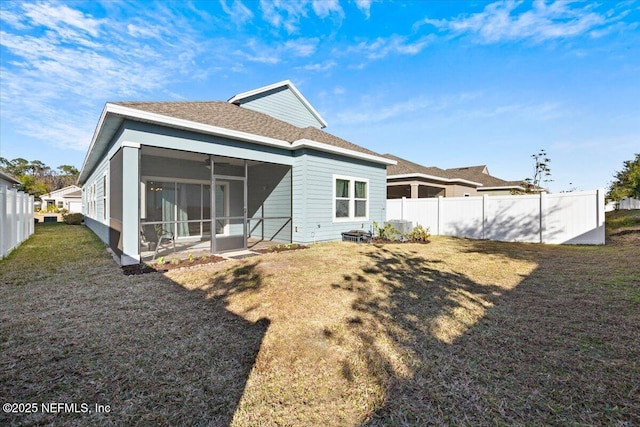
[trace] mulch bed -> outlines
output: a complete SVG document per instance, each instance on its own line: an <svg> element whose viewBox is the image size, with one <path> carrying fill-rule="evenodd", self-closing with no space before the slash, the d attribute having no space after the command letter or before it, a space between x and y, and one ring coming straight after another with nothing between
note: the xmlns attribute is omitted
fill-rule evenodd
<svg viewBox="0 0 640 427"><path fill-rule="evenodd" d="M174 260L168 260L163 264L159 264L153 263L149 264L143 263L135 265L123 266L122 271L126 276L158 272L166 272L170 270L222 262L228 259L213 255L204 258L195 258L192 260L184 259L177 262ZM308 249L308 246L297 244L275 246L268 248L251 250L259 254L274 253L295 250ZM246 255L233 259L242 259L243 257L256 256L254 255Z"/></svg>
<svg viewBox="0 0 640 427"><path fill-rule="evenodd" d="M640 228L626 228L628 229L623 229L616 232L612 233L607 236L606 244L623 245L640 245Z"/></svg>
<svg viewBox="0 0 640 427"><path fill-rule="evenodd" d="M147 264L143 263L135 265L125 266L121 267L125 275L137 275L156 272L165 272L171 270L188 267L210 264L225 261L225 258L212 255L205 258L195 258L192 260L185 259L178 262L172 261L165 262L164 264Z"/></svg>
<svg viewBox="0 0 640 427"><path fill-rule="evenodd" d="M308 249L308 246L297 244L290 244L286 245L274 246L273 247L262 249L258 249L252 250L253 252L262 253L262 254L267 253L275 253L287 251L304 249Z"/></svg>
<svg viewBox="0 0 640 427"><path fill-rule="evenodd" d="M373 237L371 240L371 243L378 244L402 244L406 243L427 244L431 242L428 240L425 241L421 240L391 240L381 239L377 237Z"/></svg>

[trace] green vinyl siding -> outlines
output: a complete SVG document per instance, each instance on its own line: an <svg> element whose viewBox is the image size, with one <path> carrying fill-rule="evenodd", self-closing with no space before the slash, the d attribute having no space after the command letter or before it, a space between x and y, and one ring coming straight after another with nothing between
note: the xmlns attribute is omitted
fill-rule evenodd
<svg viewBox="0 0 640 427"><path fill-rule="evenodd" d="M291 90L287 87L281 87L244 99L240 104L242 107L266 114L299 127L304 128L309 126L321 128L321 124L309 110Z"/></svg>
<svg viewBox="0 0 640 427"><path fill-rule="evenodd" d="M294 242L305 243L322 241L339 240L342 232L357 229L371 230L373 221L380 223L385 219L386 187L386 169L384 165L336 156L311 150L302 150L295 158L294 166L293 221L294 228L293 235ZM353 178L357 183L359 179L368 181L368 195L369 213L368 218L354 218L350 220L341 219L337 220L333 217L333 207L336 202L334 198L335 175L346 175ZM359 192L364 189L360 185Z"/></svg>

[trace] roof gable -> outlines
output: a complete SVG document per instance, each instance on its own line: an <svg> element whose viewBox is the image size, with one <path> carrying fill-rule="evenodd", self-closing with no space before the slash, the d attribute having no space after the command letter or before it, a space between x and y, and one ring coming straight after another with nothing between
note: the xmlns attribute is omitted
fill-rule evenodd
<svg viewBox="0 0 640 427"><path fill-rule="evenodd" d="M396 162L367 149L311 126L302 128L263 113L240 107L232 103L219 101L179 102L114 102L106 104L96 128L79 176L78 183L84 183L95 166L100 162L111 139L124 120L129 120L154 124L171 128L182 129L210 135L215 135L258 144L274 146L291 150L295 150L306 147L354 158L358 158L382 164L392 164Z"/></svg>
<svg viewBox="0 0 640 427"><path fill-rule="evenodd" d="M490 175L485 164L484 165L476 166L453 168L447 169L447 172L465 179L476 181L482 183L484 187L497 188L505 188L522 189L523 182L519 181L507 181Z"/></svg>
<svg viewBox="0 0 640 427"><path fill-rule="evenodd" d="M59 197L68 197L72 198L77 197L82 197L81 188L75 185L71 185L69 186L55 190L49 193L43 194L39 197L42 199L49 199Z"/></svg>
<svg viewBox="0 0 640 427"><path fill-rule="evenodd" d="M426 167L399 157L389 154L384 154L385 157L395 160L397 164L387 166L387 177L403 179L414 177L423 178L449 183L455 183L468 184L476 186L483 185L475 180L469 180L437 167Z"/></svg>
<svg viewBox="0 0 640 427"><path fill-rule="evenodd" d="M320 129L324 128L328 125L323 118L300 92L291 81L286 80L277 83L242 93L234 96L227 101L230 103L235 104L245 108L266 114L299 127L306 127L311 126Z"/></svg>

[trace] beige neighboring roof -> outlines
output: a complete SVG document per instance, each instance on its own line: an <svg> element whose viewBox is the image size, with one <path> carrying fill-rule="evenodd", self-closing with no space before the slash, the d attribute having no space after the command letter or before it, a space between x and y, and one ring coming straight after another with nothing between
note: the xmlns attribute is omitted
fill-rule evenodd
<svg viewBox="0 0 640 427"><path fill-rule="evenodd" d="M479 166L474 166L454 168L447 169L446 172L461 178L479 182L485 187L512 188L516 188L518 187L523 188L523 181L508 181L489 175L487 165L477 165Z"/></svg>
<svg viewBox="0 0 640 427"><path fill-rule="evenodd" d="M384 154L385 157L396 160L397 164L387 166L387 176L422 173L421 174L444 178L447 180L451 178L446 171L437 167L426 167L399 157L389 154Z"/></svg>
<svg viewBox="0 0 640 427"><path fill-rule="evenodd" d="M232 103L220 101L186 101L184 102L111 102L111 104L204 124L281 140L291 143L303 139L319 142L337 147L375 156L381 155L314 127L301 128L275 118L263 113L240 107Z"/></svg>
<svg viewBox="0 0 640 427"><path fill-rule="evenodd" d="M482 186L480 182L463 177L450 173L446 170L436 167L426 167L399 157L389 154L385 154L384 156L397 162L397 165L387 165L387 179L401 178L420 177L435 180L437 180L448 183L459 183L468 184L476 186Z"/></svg>

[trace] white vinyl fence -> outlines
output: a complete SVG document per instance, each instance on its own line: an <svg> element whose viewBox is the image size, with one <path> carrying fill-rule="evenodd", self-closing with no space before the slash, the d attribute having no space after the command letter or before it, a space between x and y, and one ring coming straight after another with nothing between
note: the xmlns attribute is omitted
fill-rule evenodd
<svg viewBox="0 0 640 427"><path fill-rule="evenodd" d="M33 234L34 230L34 225L33 196L11 189L0 187L0 259L5 257L25 240Z"/></svg>
<svg viewBox="0 0 640 427"><path fill-rule="evenodd" d="M459 197L453 198L393 199L387 200L386 220L410 220L413 226L420 225L429 228L431 234L494 240L562 244L605 244L605 236L604 189L595 191L549 194L502 196Z"/></svg>
<svg viewBox="0 0 640 427"><path fill-rule="evenodd" d="M640 209L640 199L633 199L628 197L625 199L623 199L616 202L610 202L606 204L609 206L609 210L611 211L615 209L625 209L629 210L634 209Z"/></svg>

